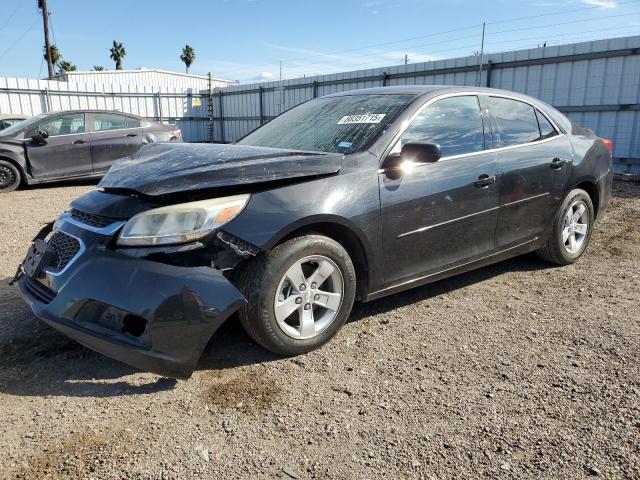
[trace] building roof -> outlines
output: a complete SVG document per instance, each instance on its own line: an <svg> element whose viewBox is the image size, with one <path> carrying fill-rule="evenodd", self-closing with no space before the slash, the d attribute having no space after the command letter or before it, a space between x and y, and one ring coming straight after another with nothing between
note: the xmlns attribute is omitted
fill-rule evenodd
<svg viewBox="0 0 640 480"><path fill-rule="evenodd" d="M146 74L157 74L167 76L181 77L190 79L207 81L208 77L205 75L201 75L157 69L149 69L144 67L137 69L110 70L106 69L101 71L92 70L86 71L77 71L63 72L56 75L57 78L64 78L77 77L89 75L107 75ZM235 83L235 81L213 77L212 80L222 82Z"/></svg>

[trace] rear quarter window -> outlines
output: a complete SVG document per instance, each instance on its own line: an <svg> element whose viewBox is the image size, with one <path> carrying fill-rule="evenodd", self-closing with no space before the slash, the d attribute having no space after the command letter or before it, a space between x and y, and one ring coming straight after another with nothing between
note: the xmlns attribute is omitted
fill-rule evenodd
<svg viewBox="0 0 640 480"><path fill-rule="evenodd" d="M536 110L536 114L539 126L540 132L540 138L543 139L550 138L558 134L549 121L540 111Z"/></svg>

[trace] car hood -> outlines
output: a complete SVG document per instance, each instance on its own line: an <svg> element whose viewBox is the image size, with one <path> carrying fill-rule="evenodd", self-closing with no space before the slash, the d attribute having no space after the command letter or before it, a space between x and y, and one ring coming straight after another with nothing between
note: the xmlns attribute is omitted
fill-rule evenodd
<svg viewBox="0 0 640 480"><path fill-rule="evenodd" d="M262 183L273 181L338 173L342 165L342 155L338 154L238 145L171 143L154 143L144 147L132 156L118 160L105 175L98 186L107 189L126 189L153 196L204 189Z"/></svg>

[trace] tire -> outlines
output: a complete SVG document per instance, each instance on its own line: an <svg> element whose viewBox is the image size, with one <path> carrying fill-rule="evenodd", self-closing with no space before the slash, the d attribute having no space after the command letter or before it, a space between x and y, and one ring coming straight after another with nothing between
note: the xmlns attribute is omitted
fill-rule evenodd
<svg viewBox="0 0 640 480"><path fill-rule="evenodd" d="M22 181L22 177L20 171L16 166L9 162L0 159L0 193L7 193L16 190L20 185Z"/></svg>
<svg viewBox="0 0 640 480"><path fill-rule="evenodd" d="M353 264L346 250L334 240L320 235L306 235L291 239L277 246L271 251L251 261L240 274L239 286L248 302L238 313L244 329L258 344L279 355L294 356L311 351L328 342L345 323L352 309L356 291L356 276ZM305 291L302 286L295 287L290 279L297 270L297 265L304 276ZM276 314L276 305L296 309L283 321L283 309L279 308L279 318ZM331 269L331 274L319 284L312 282L313 278L321 278ZM308 319L310 314L314 329L308 328L309 322L303 322L303 318ZM338 306L338 294L333 291L342 290ZM332 308L322 306L324 302Z"/></svg>
<svg viewBox="0 0 640 480"><path fill-rule="evenodd" d="M588 193L581 189L574 189L568 193L561 205L555 217L550 237L547 242L537 253L542 260L559 265L567 265L575 262L584 253L591 237L595 215L592 201ZM577 221L572 222L572 228L569 228L568 215L571 207L574 221L579 209L581 212L584 206L584 212L579 216ZM574 243L570 242L573 231ZM566 240L564 235L569 234Z"/></svg>

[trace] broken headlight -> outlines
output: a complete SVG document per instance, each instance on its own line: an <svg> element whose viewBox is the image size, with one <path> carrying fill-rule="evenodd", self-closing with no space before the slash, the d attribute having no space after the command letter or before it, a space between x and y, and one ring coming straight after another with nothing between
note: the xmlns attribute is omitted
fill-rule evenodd
<svg viewBox="0 0 640 480"><path fill-rule="evenodd" d="M128 221L123 228L116 243L123 246L148 246L173 244L189 242L199 239L233 219L240 213L251 196L247 194L179 204L153 209L137 214Z"/></svg>

